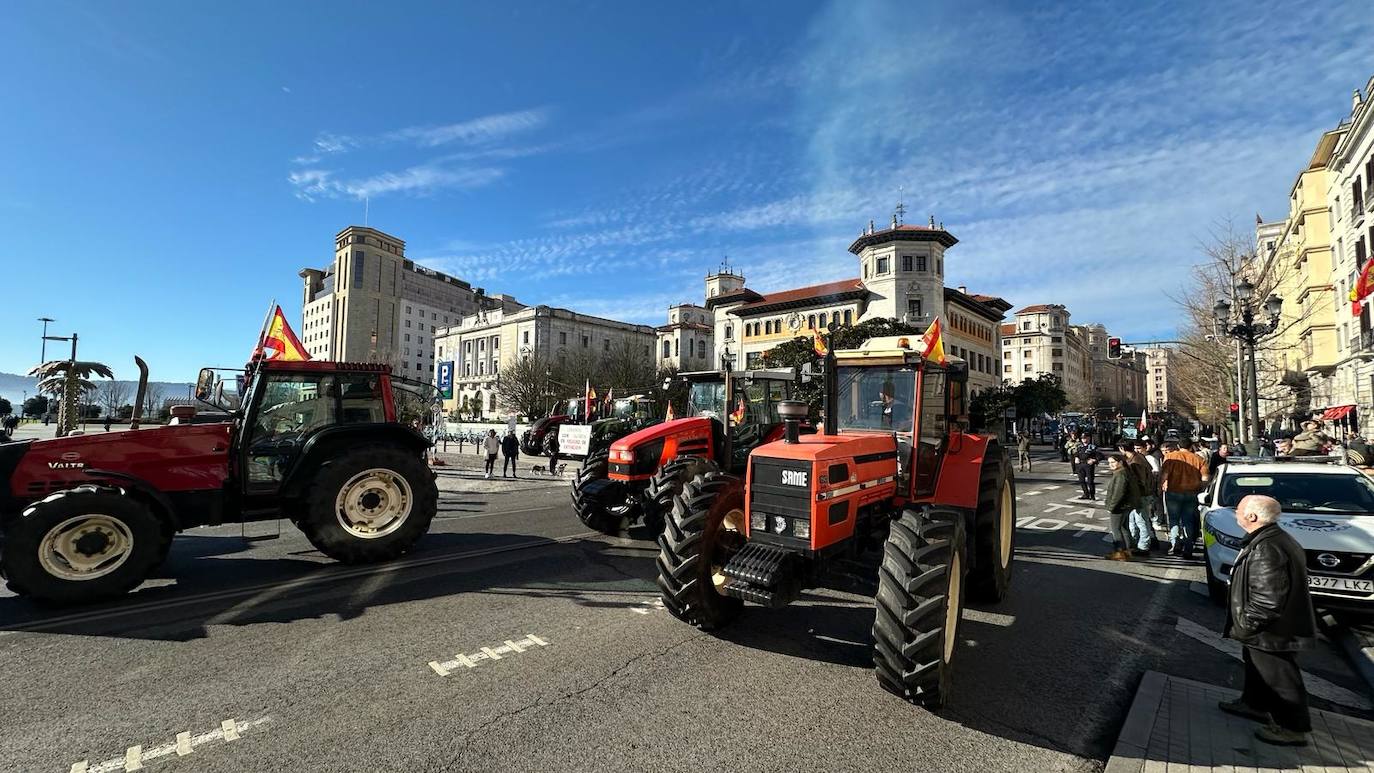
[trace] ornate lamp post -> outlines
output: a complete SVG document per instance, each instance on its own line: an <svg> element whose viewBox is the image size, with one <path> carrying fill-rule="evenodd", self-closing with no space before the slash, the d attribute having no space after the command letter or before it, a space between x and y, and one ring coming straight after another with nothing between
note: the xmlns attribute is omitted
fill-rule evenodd
<svg viewBox="0 0 1374 773"><path fill-rule="evenodd" d="M1248 444L1257 441L1262 423L1258 408L1256 346L1258 340L1278 329L1282 307L1282 299L1272 294L1264 301L1262 310L1268 317L1267 322L1256 322L1256 312L1261 310L1251 305L1255 292L1255 286L1247 280L1242 280L1235 288L1235 296L1238 306L1225 299L1219 299L1214 307L1214 315L1220 332L1241 342L1248 361L1246 365L1246 375L1250 420L1244 439Z"/></svg>

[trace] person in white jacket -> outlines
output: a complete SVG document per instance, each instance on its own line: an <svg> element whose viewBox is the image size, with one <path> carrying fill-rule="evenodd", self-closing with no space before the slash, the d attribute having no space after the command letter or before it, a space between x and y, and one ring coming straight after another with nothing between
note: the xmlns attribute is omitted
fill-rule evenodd
<svg viewBox="0 0 1374 773"><path fill-rule="evenodd" d="M490 480L493 477L494 467L500 448L500 441L496 435L496 431L492 428L483 439L482 446L486 454L485 471L485 477Z"/></svg>

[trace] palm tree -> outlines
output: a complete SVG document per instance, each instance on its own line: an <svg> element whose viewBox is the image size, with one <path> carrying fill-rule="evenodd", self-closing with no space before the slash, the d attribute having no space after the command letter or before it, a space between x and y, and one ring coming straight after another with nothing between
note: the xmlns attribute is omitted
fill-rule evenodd
<svg viewBox="0 0 1374 773"><path fill-rule="evenodd" d="M96 390L96 385L90 380L94 375L113 379L113 370L103 363L87 361L59 360L47 362L33 368L27 375L38 377L38 391L54 395L59 401L57 436L62 437L74 430L77 424L78 398L82 395Z"/></svg>

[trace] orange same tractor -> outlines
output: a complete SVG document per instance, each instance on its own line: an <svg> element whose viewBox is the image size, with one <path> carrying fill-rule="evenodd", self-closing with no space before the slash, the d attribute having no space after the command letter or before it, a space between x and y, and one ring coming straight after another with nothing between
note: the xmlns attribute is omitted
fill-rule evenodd
<svg viewBox="0 0 1374 773"><path fill-rule="evenodd" d="M659 541L658 582L664 606L677 618L710 631L735 620L746 602L777 608L794 601L804 589L824 584L828 573L858 561L879 562L872 652L877 678L884 688L918 705L939 708L947 698L965 589L978 600L997 601L1008 593L1015 547L1015 483L1005 451L995 438L965 430L967 367L957 359L942 365L923 359L903 336L869 340L861 349L833 352L818 364L826 387L823 431L810 435L798 432L808 406L795 400L781 403L779 413L786 421L784 438L753 449L744 476L715 470L696 475L676 497Z"/></svg>

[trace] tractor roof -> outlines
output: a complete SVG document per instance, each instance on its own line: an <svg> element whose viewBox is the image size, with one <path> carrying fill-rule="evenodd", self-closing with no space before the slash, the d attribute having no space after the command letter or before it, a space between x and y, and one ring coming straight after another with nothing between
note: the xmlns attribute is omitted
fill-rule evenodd
<svg viewBox="0 0 1374 773"><path fill-rule="evenodd" d="M857 361L883 360L885 364L893 359L908 362L916 362L921 360L922 356L916 346L921 341L918 335L904 335L902 336L887 336L870 338L857 349L834 350L836 360L851 364Z"/></svg>
<svg viewBox="0 0 1374 773"><path fill-rule="evenodd" d="M391 373L391 366L385 363L341 362L321 360L297 361L263 360L258 363L264 370L273 371L301 371L316 372L320 371L341 372L358 372Z"/></svg>
<svg viewBox="0 0 1374 773"><path fill-rule="evenodd" d="M732 371L732 377L736 379L749 378L760 380L795 380L796 376L795 368L776 368L774 369L760 369ZM680 377L688 381L723 381L723 373L719 371L696 371L679 373Z"/></svg>

